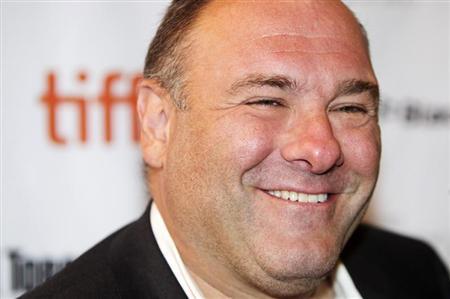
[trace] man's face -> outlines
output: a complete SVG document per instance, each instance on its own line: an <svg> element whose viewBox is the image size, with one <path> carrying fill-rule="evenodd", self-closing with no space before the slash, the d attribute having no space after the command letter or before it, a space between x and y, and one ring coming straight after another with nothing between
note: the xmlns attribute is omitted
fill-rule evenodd
<svg viewBox="0 0 450 299"><path fill-rule="evenodd" d="M348 11L338 3L313 1L271 2L217 1L207 7L196 24L192 37L192 51L188 56L186 80L189 110L183 112L177 111L171 127L163 178L165 191L163 215L188 267L201 276L208 270L196 269L195 264L214 265L217 275L230 275L270 294L293 294L331 271L345 242L362 216L377 178L380 154L380 135L376 114L377 107L376 80L358 25Z"/></svg>

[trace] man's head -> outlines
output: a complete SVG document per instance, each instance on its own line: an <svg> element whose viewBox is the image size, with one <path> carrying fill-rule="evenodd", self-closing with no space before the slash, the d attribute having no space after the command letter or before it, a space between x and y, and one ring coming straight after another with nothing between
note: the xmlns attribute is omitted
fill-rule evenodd
<svg viewBox="0 0 450 299"><path fill-rule="evenodd" d="M377 178L381 144L377 118L378 96L377 82L372 69L365 39L358 23L350 11L337 1L210 1L193 14L186 36L180 36L170 49L179 60L179 77L175 79L147 73L140 92L139 109L142 125L142 147L144 159L150 167L149 182L153 196L187 267L213 287L230 296L246 294L254 295L289 296L309 293L332 271L344 244L363 215ZM181 94L187 106L174 105ZM146 65L153 57L149 54ZM161 72L172 72L161 68Z"/></svg>

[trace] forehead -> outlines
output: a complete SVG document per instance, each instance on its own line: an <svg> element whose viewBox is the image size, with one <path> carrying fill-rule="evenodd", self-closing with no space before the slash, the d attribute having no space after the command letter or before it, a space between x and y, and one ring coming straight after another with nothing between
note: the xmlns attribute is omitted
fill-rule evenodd
<svg viewBox="0 0 450 299"><path fill-rule="evenodd" d="M194 27L192 57L193 69L199 74L209 73L218 77L225 83L229 75L245 76L249 73L265 73L286 74L303 82L314 76L325 79L336 74L336 70L347 71L349 78L343 79L362 79L374 81L369 57L359 25L349 10L338 1L213 1L201 13Z"/></svg>
<svg viewBox="0 0 450 299"><path fill-rule="evenodd" d="M225 1L212 1L202 12L200 19L204 25L212 25L214 24L225 32L229 29L241 29L234 34L244 33L248 31L261 34L272 33L283 33L285 32L302 33L306 35L333 35L337 34L341 35L344 31L359 34L359 28L355 20L353 15L346 6L339 1L328 0L328 1L307 0L279 1L238 1L229 0ZM210 29L219 29L210 27Z"/></svg>

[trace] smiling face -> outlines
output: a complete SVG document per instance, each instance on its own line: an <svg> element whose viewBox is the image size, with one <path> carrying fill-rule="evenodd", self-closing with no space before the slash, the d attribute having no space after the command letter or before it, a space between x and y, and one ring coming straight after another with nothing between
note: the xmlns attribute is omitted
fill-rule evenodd
<svg viewBox="0 0 450 299"><path fill-rule="evenodd" d="M380 154L380 135L377 119L377 84L359 26L349 11L341 3L312 1L272 2L217 1L205 7L191 32L192 48L186 67L188 110L172 112L162 170L153 176L156 202L188 268L216 288L229 295L236 294L236 289L248 294L264 293L275 296L293 295L310 291L333 269L343 246L364 213L377 178Z"/></svg>

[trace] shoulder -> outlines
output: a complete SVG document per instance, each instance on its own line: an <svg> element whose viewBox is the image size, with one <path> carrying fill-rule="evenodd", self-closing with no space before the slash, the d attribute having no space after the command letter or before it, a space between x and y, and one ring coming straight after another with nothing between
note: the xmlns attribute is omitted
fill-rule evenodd
<svg viewBox="0 0 450 299"><path fill-rule="evenodd" d="M114 233L105 239L71 263L67 267L43 284L23 296L24 299L39 298L106 298L110 299L121 298L187 298L161 252L154 237L149 219L150 205L139 219Z"/></svg>
<svg viewBox="0 0 450 299"><path fill-rule="evenodd" d="M48 280L42 285L37 287L30 292L21 297L25 299L32 298L120 298L119 293L115 286L116 286L114 275L109 260L111 245L115 240L119 236L131 226L129 225L105 239L79 257L74 261L69 264L61 271Z"/></svg>
<svg viewBox="0 0 450 299"><path fill-rule="evenodd" d="M370 253L376 255L373 257L378 257L384 259L393 259L398 262L418 255L426 257L435 258L436 255L431 247L423 241L395 233L371 225L361 224L356 230L349 241L346 247L346 251L363 251L366 253Z"/></svg>
<svg viewBox="0 0 450 299"><path fill-rule="evenodd" d="M374 288L385 295L390 294L396 294L387 298L450 298L450 280L448 271L434 250L424 242L380 229L372 226L360 225L349 241L344 250L342 258L348 270L358 289L363 288Z"/></svg>

